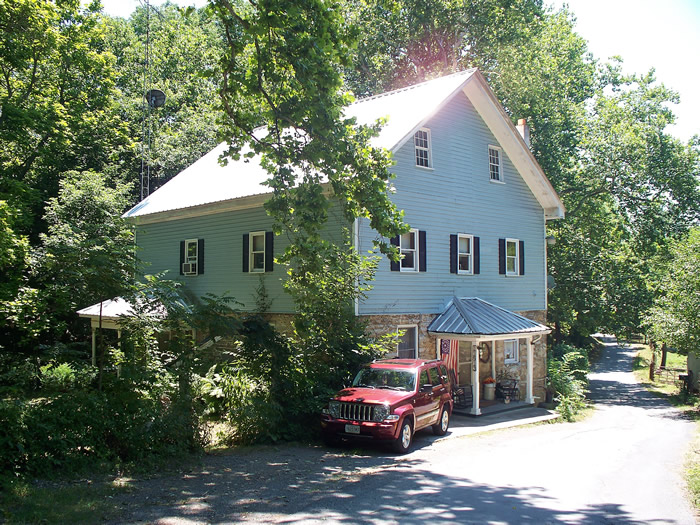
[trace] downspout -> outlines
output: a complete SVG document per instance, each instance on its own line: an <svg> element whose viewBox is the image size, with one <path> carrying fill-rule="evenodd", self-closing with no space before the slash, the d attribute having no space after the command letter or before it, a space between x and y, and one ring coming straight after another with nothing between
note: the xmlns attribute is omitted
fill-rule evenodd
<svg viewBox="0 0 700 525"><path fill-rule="evenodd" d="M359 255L360 231L359 218L355 218L353 228L354 228L353 237L353 247ZM354 300L354 306L355 316L359 318L359 293L356 293ZM356 283L357 289L356 291L359 291L359 282Z"/></svg>

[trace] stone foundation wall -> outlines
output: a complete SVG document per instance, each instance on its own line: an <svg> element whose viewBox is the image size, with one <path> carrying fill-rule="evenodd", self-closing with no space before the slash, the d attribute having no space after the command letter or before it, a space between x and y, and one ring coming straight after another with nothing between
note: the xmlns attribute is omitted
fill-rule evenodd
<svg viewBox="0 0 700 525"><path fill-rule="evenodd" d="M362 319L368 322L368 330L371 335L378 337L392 332L396 332L398 326L413 325L417 325L418 341L418 358L423 359L435 359L437 354L436 346L437 342L437 338L427 332L427 327L437 314L394 314L390 315L377 315L361 316Z"/></svg>

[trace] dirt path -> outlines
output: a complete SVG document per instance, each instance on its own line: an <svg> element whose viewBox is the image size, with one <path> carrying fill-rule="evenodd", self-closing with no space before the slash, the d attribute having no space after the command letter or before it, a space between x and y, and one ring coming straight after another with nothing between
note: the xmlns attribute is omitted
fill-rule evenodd
<svg viewBox="0 0 700 525"><path fill-rule="evenodd" d="M580 423L523 427L470 436L457 434L438 439L425 432L419 436L411 453L398 459L383 448L327 450L321 447L280 446L255 448L225 456L205 458L204 466L184 475L135 482L136 490L122 499L123 513L115 523L193 524L198 523L422 523L431 519L446 523L661 523L693 524L694 516L683 496L681 469L685 447L695 427L663 401L649 394L633 381L630 352L611 345L591 377L592 396L599 407L594 416Z"/></svg>

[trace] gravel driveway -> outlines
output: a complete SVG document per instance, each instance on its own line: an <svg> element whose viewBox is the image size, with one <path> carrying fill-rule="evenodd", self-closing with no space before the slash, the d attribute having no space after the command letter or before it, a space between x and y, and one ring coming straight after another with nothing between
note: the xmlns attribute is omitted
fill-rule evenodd
<svg viewBox="0 0 700 525"><path fill-rule="evenodd" d="M135 492L120 497L123 513L115 523L193 524L198 523L423 523L430 520L445 523L616 523L695 524L694 514L684 498L681 471L685 450L695 426L662 400L654 397L636 384L630 370L633 353L610 344L591 377L591 395L598 408L593 416L580 423L530 426L477 434L457 425L445 438L436 438L428 432L418 433L412 453L398 458L379 446L366 449L293 446L251 448L223 456L206 457L203 466L187 474L134 482Z"/></svg>

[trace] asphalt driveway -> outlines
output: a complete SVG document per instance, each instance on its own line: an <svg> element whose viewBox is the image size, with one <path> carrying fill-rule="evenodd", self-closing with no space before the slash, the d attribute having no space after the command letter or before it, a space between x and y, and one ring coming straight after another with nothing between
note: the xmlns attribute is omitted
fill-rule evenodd
<svg viewBox="0 0 700 525"><path fill-rule="evenodd" d="M173 524L216 523L423 523L430 520L445 523L616 523L695 524L694 514L685 499L681 471L685 450L695 426L664 402L637 385L630 371L633 352L610 344L591 377L591 395L598 408L593 416L580 423L516 427L475 434L472 423L457 419L453 431L441 439L423 431L417 436L412 453L398 458L383 448L264 447L248 449L223 456L205 458L204 466L182 475L134 482L136 490L120 498L123 511L117 522Z"/></svg>

